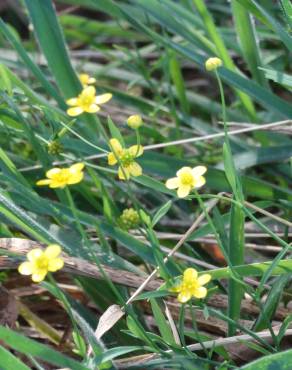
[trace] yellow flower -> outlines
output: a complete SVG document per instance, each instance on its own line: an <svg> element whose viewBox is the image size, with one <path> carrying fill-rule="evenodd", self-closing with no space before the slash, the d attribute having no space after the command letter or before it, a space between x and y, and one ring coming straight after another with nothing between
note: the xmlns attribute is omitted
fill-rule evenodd
<svg viewBox="0 0 292 370"><path fill-rule="evenodd" d="M85 88L87 85L94 84L96 81L96 79L92 77L91 78L88 74L82 73L83 74L79 74L79 77L78 75L80 81Z"/></svg>
<svg viewBox="0 0 292 370"><path fill-rule="evenodd" d="M27 253L27 261L20 264L18 268L19 273L23 275L32 275L32 281L36 282L40 282L44 280L48 272L54 272L63 268L65 262L59 257L61 253L61 249L59 245L53 244L48 246L45 250L38 248L32 250Z"/></svg>
<svg viewBox="0 0 292 370"><path fill-rule="evenodd" d="M131 115L127 120L127 122L128 126L132 128L133 129L138 129L141 125L142 127L143 122L141 116L139 115Z"/></svg>
<svg viewBox="0 0 292 370"><path fill-rule="evenodd" d="M107 102L112 98L112 94L108 93L96 96L96 89L92 86L86 86L78 96L70 99L66 101L67 105L73 106L67 110L67 115L74 117L79 115L85 112L88 113L97 113L100 109L99 105L103 104Z"/></svg>
<svg viewBox="0 0 292 370"><path fill-rule="evenodd" d="M109 142L112 152L108 154L108 163L110 166L114 165L119 161L121 164L118 170L118 175L119 179L123 180L128 179L132 176L136 177L142 175L142 169L140 165L135 161L135 158L141 156L143 153L143 147L140 145L135 145L128 148L123 148L120 143L117 139L113 138Z"/></svg>
<svg viewBox="0 0 292 370"><path fill-rule="evenodd" d="M71 185L79 183L83 179L84 175L83 171L84 165L83 163L77 163L67 168L53 168L46 172L47 179L44 179L37 181L36 185L40 186L47 185L51 188L63 188L67 185Z"/></svg>
<svg viewBox="0 0 292 370"><path fill-rule="evenodd" d="M205 67L207 71L212 71L216 69L221 66L222 66L222 60L217 57L213 57L208 59L207 60L205 63Z"/></svg>
<svg viewBox="0 0 292 370"><path fill-rule="evenodd" d="M171 288L172 293L173 292L179 293L177 298L180 303L185 303L193 297L200 299L201 298L205 298L207 294L207 289L203 285L207 284L211 279L211 275L207 274L204 274L198 277L197 271L193 268L187 268L184 272L182 282L178 285Z"/></svg>
<svg viewBox="0 0 292 370"><path fill-rule="evenodd" d="M202 175L207 171L207 168L203 166L198 166L193 168L189 167L183 167L176 173L176 177L166 180L166 187L169 189L178 189L177 192L178 197L181 198L187 197L193 188L199 188L205 184L206 180Z"/></svg>

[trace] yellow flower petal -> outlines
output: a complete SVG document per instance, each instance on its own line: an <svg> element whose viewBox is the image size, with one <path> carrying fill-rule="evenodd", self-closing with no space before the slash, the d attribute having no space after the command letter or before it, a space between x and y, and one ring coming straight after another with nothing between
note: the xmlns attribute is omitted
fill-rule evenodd
<svg viewBox="0 0 292 370"><path fill-rule="evenodd" d="M201 298L205 298L207 294L207 289L204 287L200 287L196 289L193 294L194 297L199 299Z"/></svg>
<svg viewBox="0 0 292 370"><path fill-rule="evenodd" d="M188 268L184 271L183 278L184 282L185 280L188 281L192 281L196 280L198 275L197 271L193 268Z"/></svg>
<svg viewBox="0 0 292 370"><path fill-rule="evenodd" d="M40 186L49 185L51 183L51 179L43 179L36 182L37 187L38 186Z"/></svg>
<svg viewBox="0 0 292 370"><path fill-rule="evenodd" d="M62 189L66 186L67 182L54 181L52 180L49 186L49 187L53 189L57 188L61 188Z"/></svg>
<svg viewBox="0 0 292 370"><path fill-rule="evenodd" d="M45 278L47 274L47 270L45 269L40 269L38 270L32 274L32 281L37 283L43 281Z"/></svg>
<svg viewBox="0 0 292 370"><path fill-rule="evenodd" d="M113 154L112 152L108 154L108 164L111 165L115 165L117 162L116 155L115 157L114 152Z"/></svg>
<svg viewBox="0 0 292 370"><path fill-rule="evenodd" d="M184 185L180 185L177 191L177 194L179 198L183 198L189 195L189 194L191 190L191 186L187 185L186 186Z"/></svg>
<svg viewBox="0 0 292 370"><path fill-rule="evenodd" d="M81 162L77 162L79 163L76 163L71 166L70 165L69 171L71 172L75 172L80 171L84 169L85 164Z"/></svg>
<svg viewBox="0 0 292 370"><path fill-rule="evenodd" d="M170 179L169 178L166 182L166 184L165 184L168 189L175 189L179 187L179 178L175 177Z"/></svg>
<svg viewBox="0 0 292 370"><path fill-rule="evenodd" d="M142 167L136 162L131 163L128 167L127 167L130 173L130 175L135 176L133 177L137 177L141 175L142 175Z"/></svg>
<svg viewBox="0 0 292 370"><path fill-rule="evenodd" d="M125 180L130 178L130 173L128 168L124 167L122 167L120 166L118 170L118 176L120 180Z"/></svg>
<svg viewBox="0 0 292 370"><path fill-rule="evenodd" d="M81 94L83 97L87 97L89 98L94 96L96 92L96 89L92 86L88 86L84 88Z"/></svg>
<svg viewBox="0 0 292 370"><path fill-rule="evenodd" d="M99 104L97 105L103 104L107 102L112 98L112 94L110 93L104 93L106 94L102 94L95 97L95 104Z"/></svg>
<svg viewBox="0 0 292 370"><path fill-rule="evenodd" d="M113 138L109 140L109 143L111 148L115 155L116 154L118 156L120 155L123 150L123 149L120 143L116 138Z"/></svg>
<svg viewBox="0 0 292 370"><path fill-rule="evenodd" d="M71 174L70 178L67 180L67 184L70 185L76 184L82 181L84 177L84 173L82 172L76 172L75 174Z"/></svg>
<svg viewBox="0 0 292 370"><path fill-rule="evenodd" d="M84 85L92 84L96 82L96 79L92 77L91 78L88 74L82 73L84 74L80 74L79 77L80 82Z"/></svg>
<svg viewBox="0 0 292 370"><path fill-rule="evenodd" d="M53 272L54 272L63 268L64 264L64 261L60 258L57 258L50 260L48 266L48 271Z"/></svg>
<svg viewBox="0 0 292 370"><path fill-rule="evenodd" d="M74 97L76 98L73 98L66 100L66 104L70 106L76 106L78 102L78 98Z"/></svg>
<svg viewBox="0 0 292 370"><path fill-rule="evenodd" d="M26 262L21 263L18 268L18 272L23 275L31 275L33 271L33 264L30 262L26 261Z"/></svg>
<svg viewBox="0 0 292 370"><path fill-rule="evenodd" d="M204 166L197 166L195 167L191 170L194 177L199 177L203 175L207 170L208 169Z"/></svg>
<svg viewBox="0 0 292 370"><path fill-rule="evenodd" d="M142 155L144 150L143 146L141 145L137 146L139 145L135 145L131 146L128 150L130 154L134 157L138 157Z"/></svg>
<svg viewBox="0 0 292 370"><path fill-rule="evenodd" d="M176 173L177 176L179 177L185 174L192 174L192 168L190 167L185 166L183 167L179 170Z"/></svg>
<svg viewBox="0 0 292 370"><path fill-rule="evenodd" d="M93 104L89 105L90 106L84 108L84 111L88 113L95 113L99 111L100 109L100 107L95 104Z"/></svg>
<svg viewBox="0 0 292 370"><path fill-rule="evenodd" d="M59 245L55 244L51 244L45 249L44 253L46 257L50 259L54 259L56 258L60 255L61 251L61 247Z"/></svg>
<svg viewBox="0 0 292 370"><path fill-rule="evenodd" d="M194 187L196 188L199 188L203 186L206 182L206 181L205 177L201 176L197 179L196 178L195 185Z"/></svg>
<svg viewBox="0 0 292 370"><path fill-rule="evenodd" d="M70 108L67 110L67 114L72 117L78 116L79 115L83 113L84 112L83 108L82 108L78 106L72 108Z"/></svg>
<svg viewBox="0 0 292 370"><path fill-rule="evenodd" d="M43 255L43 250L40 248L36 248L34 249L33 249L27 253L27 257L28 261L32 262Z"/></svg>
<svg viewBox="0 0 292 370"><path fill-rule="evenodd" d="M180 303L186 303L189 299L190 301L191 295L189 291L182 291L178 296L177 298Z"/></svg>
<svg viewBox="0 0 292 370"><path fill-rule="evenodd" d="M51 179L56 175L60 174L62 171L62 169L58 168L53 168L49 170L46 173L46 178L47 176L50 180Z"/></svg>
<svg viewBox="0 0 292 370"><path fill-rule="evenodd" d="M211 275L209 274L204 274L200 276L199 276L197 280L199 285L202 285L200 286L207 284L211 279Z"/></svg>

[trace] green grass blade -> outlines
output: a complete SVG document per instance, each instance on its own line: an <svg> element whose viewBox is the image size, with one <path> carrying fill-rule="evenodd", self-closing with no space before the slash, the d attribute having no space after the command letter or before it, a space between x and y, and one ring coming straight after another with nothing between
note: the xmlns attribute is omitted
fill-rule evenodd
<svg viewBox="0 0 292 370"><path fill-rule="evenodd" d="M255 331L259 331L263 330L269 326L273 318L274 313L276 310L280 302L283 290L285 286L291 278L291 274L289 274L278 277L274 282L270 291L268 294L267 298L263 304L263 306L253 328Z"/></svg>
<svg viewBox="0 0 292 370"><path fill-rule="evenodd" d="M7 39L15 49L20 57L28 68L41 84L48 94L56 100L60 106L64 106L64 102L58 93L54 88L49 82L41 70L31 59L21 44L16 38L9 28L1 18L0 21L0 31Z"/></svg>
<svg viewBox="0 0 292 370"><path fill-rule="evenodd" d="M228 253L232 266L242 265L244 262L244 229L245 219L243 211L236 205L232 204L231 208L230 221L230 225L229 244ZM228 287L228 316L236 322L240 318L241 302L244 293L242 285L232 279L230 279ZM236 331L236 326L232 323L228 323L228 335L235 335Z"/></svg>
<svg viewBox="0 0 292 370"><path fill-rule="evenodd" d="M211 13L209 12L204 0L193 0L193 1L199 12L204 22L207 31L210 37L216 46L218 52L218 56L223 60L225 66L231 70L235 72L236 68L232 60L216 26L212 17ZM237 91L239 97L243 105L246 109L252 119L256 119L256 113L255 108L251 99L247 95L242 93L241 91Z"/></svg>
<svg viewBox="0 0 292 370"><path fill-rule="evenodd" d="M290 369L290 365L292 362L292 350L286 350L288 351L278 352L278 353L263 357L244 366L240 367L240 370L273 370L271 369L280 370L288 370Z"/></svg>
<svg viewBox="0 0 292 370"><path fill-rule="evenodd" d="M61 91L66 98L74 97L81 91L81 84L72 67L65 45L63 35L54 10L52 0L25 0L39 43L46 58L50 69Z"/></svg>
<svg viewBox="0 0 292 370"><path fill-rule="evenodd" d="M0 350L1 368L3 370L12 370L10 369L19 370L30 370L30 368L28 367L11 353L7 350L4 347L0 346Z"/></svg>
<svg viewBox="0 0 292 370"><path fill-rule="evenodd" d="M292 117L292 108L290 104L260 86L254 82L226 68L222 67L217 70L222 80L234 87L243 91L268 109L272 109L279 114L279 116L288 118ZM197 53L193 47L182 45L164 37L155 32L151 29L134 18L128 13L126 13L121 9L126 19L135 27L146 33L149 36L156 42L171 48L188 59L199 65L204 71L205 69L204 65L206 58Z"/></svg>
<svg viewBox="0 0 292 370"><path fill-rule="evenodd" d="M45 345L30 339L7 328L0 326L0 339L4 341L7 345L17 351L27 355L31 355L41 359L48 363L63 367L69 368L73 370L87 370L89 369L76 361L67 357ZM2 361L1 364L2 367Z"/></svg>
<svg viewBox="0 0 292 370"><path fill-rule="evenodd" d="M237 0L232 0L232 6L235 23L237 34L244 58L246 61L252 73L253 77L260 85L264 87L269 88L264 73L258 68L263 66L261 60L260 51L256 40L255 29L254 25L248 12Z"/></svg>

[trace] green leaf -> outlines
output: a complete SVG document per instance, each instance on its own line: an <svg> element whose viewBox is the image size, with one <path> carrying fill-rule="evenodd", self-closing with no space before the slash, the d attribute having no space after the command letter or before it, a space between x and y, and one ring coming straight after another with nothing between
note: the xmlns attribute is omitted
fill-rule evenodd
<svg viewBox="0 0 292 370"><path fill-rule="evenodd" d="M268 327L269 323L272 321L274 313L276 310L281 300L282 293L285 286L291 278L290 274L284 275L279 277L273 282L272 287L268 294L267 298L263 304L258 317L253 327L253 330L260 331Z"/></svg>
<svg viewBox="0 0 292 370"><path fill-rule="evenodd" d="M4 347L0 346L0 352L1 366L1 370L12 370L10 369L19 370L30 370L30 368L28 367L11 353L7 350Z"/></svg>
<svg viewBox="0 0 292 370"><path fill-rule="evenodd" d="M292 76L285 73L280 72L275 70L264 68L260 68L264 71L266 78L271 80L282 85L287 87L292 88Z"/></svg>
<svg viewBox="0 0 292 370"><path fill-rule="evenodd" d="M278 352L278 353L263 357L244 366L240 367L241 370L289 370L291 369L292 357L292 350L287 350L289 351Z"/></svg>
<svg viewBox="0 0 292 370"><path fill-rule="evenodd" d="M161 207L159 209L155 214L153 217L152 223L152 227L154 227L167 212L168 212L172 205L172 201L170 200Z"/></svg>
<svg viewBox="0 0 292 370"><path fill-rule="evenodd" d="M171 344L175 344L175 343L171 329L167 321L164 316L160 307L156 300L154 298L150 298L150 302L152 310L154 317L159 329L159 331L162 337L167 343Z"/></svg>
<svg viewBox="0 0 292 370"><path fill-rule="evenodd" d="M30 57L25 50L20 42L16 39L14 35L11 31L6 25L1 18L0 20L0 30L7 39L12 45L15 49L25 64L42 85L44 89L48 92L50 96L54 97L60 106L64 106L64 102L58 93L54 88L49 82L39 67L32 61Z"/></svg>
<svg viewBox="0 0 292 370"><path fill-rule="evenodd" d="M248 264L244 265L238 266L233 267L233 271L242 277L261 276L271 267L272 262L268 260L268 262ZM270 276L282 275L291 273L292 269L292 259L281 260L273 269ZM231 277L231 271L229 267L225 267L227 268L222 268L210 270L206 270L199 273L200 274L209 273L212 277L212 279L226 279Z"/></svg>
<svg viewBox="0 0 292 370"><path fill-rule="evenodd" d="M86 367L74 360L54 350L47 346L30 339L7 328L0 326L0 339L6 344L13 349L26 355L31 355L41 359L46 362L52 364L63 367L69 368L73 370L88 370ZM2 361L1 364L2 367Z"/></svg>
<svg viewBox="0 0 292 370"><path fill-rule="evenodd" d="M82 87L80 82L73 69L65 45L64 38L55 13L52 0L25 0L34 28L36 34L40 45L48 63L50 69L60 89L66 98L70 98L78 95Z"/></svg>

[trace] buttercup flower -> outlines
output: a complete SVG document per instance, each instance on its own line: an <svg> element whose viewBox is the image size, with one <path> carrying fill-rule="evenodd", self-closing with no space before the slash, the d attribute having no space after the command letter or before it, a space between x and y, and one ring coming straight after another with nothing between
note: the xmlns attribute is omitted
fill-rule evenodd
<svg viewBox="0 0 292 370"><path fill-rule="evenodd" d="M94 84L96 81L96 79L92 77L91 78L88 74L82 73L83 74L79 74L79 77L78 75L80 81L85 88L87 85Z"/></svg>
<svg viewBox="0 0 292 370"><path fill-rule="evenodd" d="M92 86L86 86L78 96L70 99L66 101L67 105L73 106L67 110L67 115L74 117L79 115L85 112L88 113L97 113L100 109L99 105L103 104L107 102L112 98L112 94L108 93L96 96L96 89Z"/></svg>
<svg viewBox="0 0 292 370"><path fill-rule="evenodd" d="M195 188L199 188L205 184L206 180L202 175L207 171L207 168L203 166L198 166L193 168L189 167L183 167L176 173L176 177L166 180L166 187L169 189L178 189L177 194L179 198L183 198L187 196L191 191L191 190Z"/></svg>
<svg viewBox="0 0 292 370"><path fill-rule="evenodd" d="M142 127L143 122L141 116L139 115L131 115L127 120L127 122L128 126L132 128L133 129L138 129L141 125Z"/></svg>
<svg viewBox="0 0 292 370"><path fill-rule="evenodd" d="M61 249L59 245L53 244L48 246L45 250L38 248L32 250L27 253L27 260L19 265L18 270L20 274L25 275L31 275L34 282L38 283L44 280L48 272L54 272L63 268L65 262L59 257L61 253Z"/></svg>
<svg viewBox="0 0 292 370"><path fill-rule="evenodd" d="M119 179L123 180L128 179L132 176L136 177L142 175L142 169L140 165L134 160L143 154L143 147L140 145L135 145L128 148L123 148L120 143L117 139L113 138L109 142L112 152L108 154L108 163L110 166L114 165L119 161L121 164L118 170L118 175Z"/></svg>
<svg viewBox="0 0 292 370"><path fill-rule="evenodd" d="M79 183L83 179L84 175L83 171L84 163L77 163L67 168L53 168L46 172L47 179L44 179L37 181L36 185L40 186L47 185L51 188L63 188L67 185L71 185Z"/></svg>
<svg viewBox="0 0 292 370"><path fill-rule="evenodd" d="M222 66L222 60L217 57L213 57L208 59L207 60L205 63L205 67L207 71L212 71L216 69L221 66Z"/></svg>
<svg viewBox="0 0 292 370"><path fill-rule="evenodd" d="M207 274L204 274L198 277L197 271L193 268L187 268L184 272L182 280L180 284L171 288L172 293L173 292L179 293L177 298L180 303L185 303L191 299L192 297L200 299L201 298L205 298L207 294L207 289L203 285L207 284L211 279L211 275Z"/></svg>

